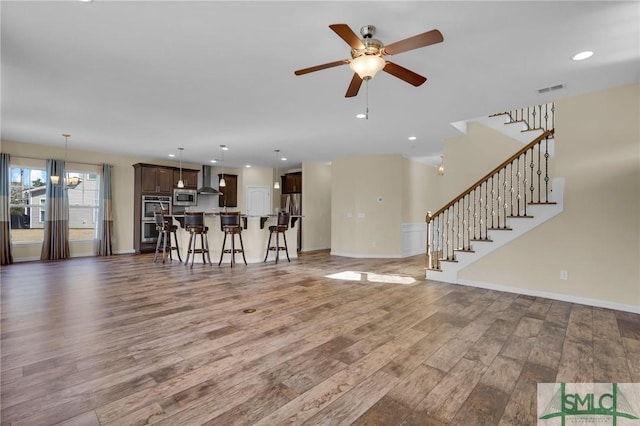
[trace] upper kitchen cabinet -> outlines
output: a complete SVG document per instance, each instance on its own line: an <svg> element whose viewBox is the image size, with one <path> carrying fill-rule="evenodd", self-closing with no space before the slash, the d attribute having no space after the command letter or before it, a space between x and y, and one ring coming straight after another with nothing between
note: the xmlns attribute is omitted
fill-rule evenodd
<svg viewBox="0 0 640 426"><path fill-rule="evenodd" d="M281 183L282 190L282 194L297 193L302 193L302 172L295 172L293 173L288 173L282 176L281 177L282 185Z"/></svg>
<svg viewBox="0 0 640 426"><path fill-rule="evenodd" d="M139 184L142 193L159 194L164 194L171 195L174 186L173 177L174 168L145 164L139 163L134 165L135 171L135 176L136 184Z"/></svg>
<svg viewBox="0 0 640 426"><path fill-rule="evenodd" d="M218 188L221 193L218 198L219 203L219 207L237 207L237 183L238 175L226 174L218 174L219 180L224 176L225 181L226 185Z"/></svg>
<svg viewBox="0 0 640 426"><path fill-rule="evenodd" d="M182 169L182 177L184 185L184 188L191 189L197 189L198 181L198 170L186 169ZM175 170L174 168L173 173L173 186L177 188L178 182L180 179L180 169Z"/></svg>

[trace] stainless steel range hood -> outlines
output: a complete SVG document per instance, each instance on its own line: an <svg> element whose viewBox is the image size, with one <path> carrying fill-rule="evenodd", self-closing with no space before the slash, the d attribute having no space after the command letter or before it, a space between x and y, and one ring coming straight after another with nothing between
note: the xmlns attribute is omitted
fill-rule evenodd
<svg viewBox="0 0 640 426"><path fill-rule="evenodd" d="M212 167L206 165L202 167L202 186L197 190L198 194L207 195L220 195L220 192L212 186Z"/></svg>

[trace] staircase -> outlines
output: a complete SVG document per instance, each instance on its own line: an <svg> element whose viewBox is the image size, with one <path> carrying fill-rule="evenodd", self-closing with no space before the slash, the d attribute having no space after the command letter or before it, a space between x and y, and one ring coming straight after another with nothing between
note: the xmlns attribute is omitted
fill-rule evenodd
<svg viewBox="0 0 640 426"><path fill-rule="evenodd" d="M427 259L426 278L457 284L459 271L545 222L563 211L564 189L564 179L549 177L549 160L554 150L554 104L545 104L493 115L475 120L487 126L498 130L526 144L521 149L436 212L427 214ZM456 122L455 127L464 131L466 126Z"/></svg>

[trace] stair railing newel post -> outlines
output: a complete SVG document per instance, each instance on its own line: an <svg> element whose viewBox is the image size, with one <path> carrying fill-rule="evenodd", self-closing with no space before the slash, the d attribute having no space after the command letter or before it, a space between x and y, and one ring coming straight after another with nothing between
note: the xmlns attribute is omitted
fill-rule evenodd
<svg viewBox="0 0 640 426"><path fill-rule="evenodd" d="M432 257L433 259L432 252L432 247L433 247L431 239L433 232L431 231L432 223L431 218L432 220L432 212L428 211L425 219L426 221L426 244L427 268L431 269L433 268Z"/></svg>

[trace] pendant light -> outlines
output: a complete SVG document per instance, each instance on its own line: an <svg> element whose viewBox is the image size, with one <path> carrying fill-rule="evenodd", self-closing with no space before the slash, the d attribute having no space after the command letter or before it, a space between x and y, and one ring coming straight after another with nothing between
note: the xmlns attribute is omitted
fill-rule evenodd
<svg viewBox="0 0 640 426"><path fill-rule="evenodd" d="M438 175L442 176L444 175L444 171L443 156L440 156L440 162L438 166L437 171Z"/></svg>
<svg viewBox="0 0 640 426"><path fill-rule="evenodd" d="M61 135L65 138L64 164L65 173L65 177L61 182L60 176L54 175L50 176L50 180L53 185L57 185L63 183L66 185L74 186L78 184L79 180L77 176L72 178L68 178L68 173L66 172L67 164L67 157L68 139L70 136L70 134L65 133Z"/></svg>
<svg viewBox="0 0 640 426"><path fill-rule="evenodd" d="M178 149L180 153L180 160L179 158L180 164L180 177L178 182L177 185L178 188L184 188L184 183L182 173L182 151L185 149L181 147L178 148Z"/></svg>
<svg viewBox="0 0 640 426"><path fill-rule="evenodd" d="M273 186L274 189L280 189L279 174L278 166L279 158L279 154L280 150L279 149L275 149L277 150L274 150L276 154L276 179Z"/></svg>
<svg viewBox="0 0 640 426"><path fill-rule="evenodd" d="M226 145L220 145L222 153L221 156L221 164L222 162L221 168L222 166L221 178L219 182L219 187L225 187L226 185L226 183L224 177L224 152L227 148Z"/></svg>

